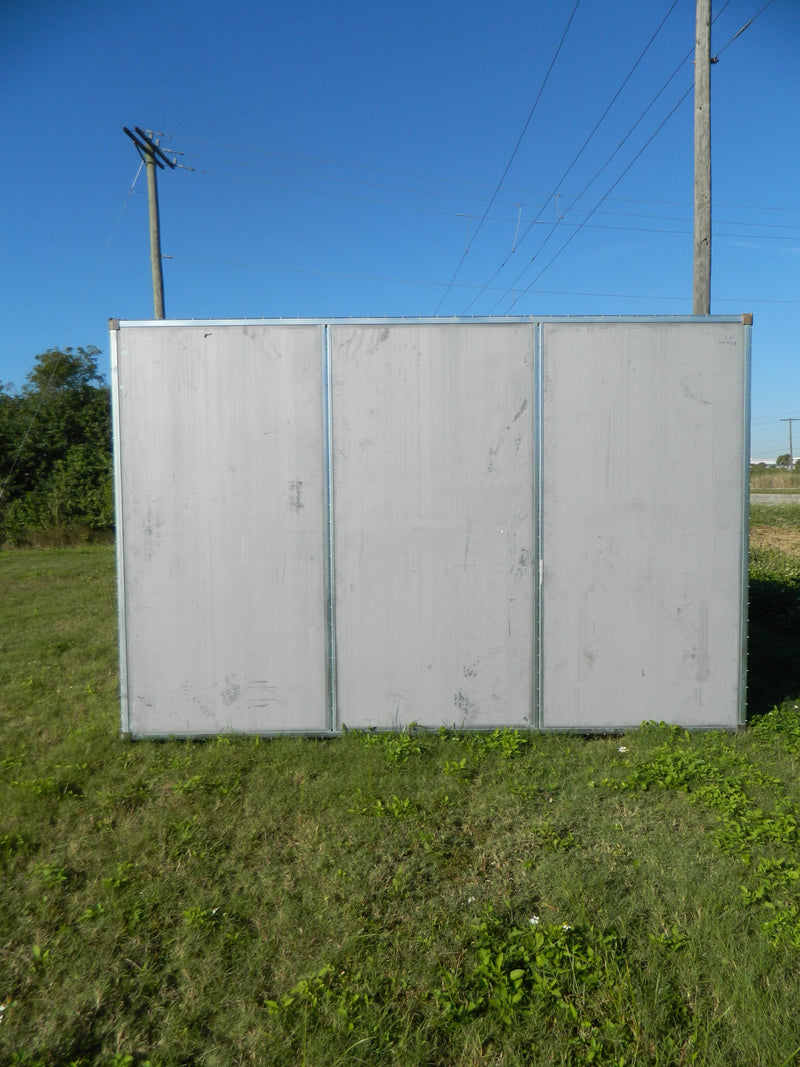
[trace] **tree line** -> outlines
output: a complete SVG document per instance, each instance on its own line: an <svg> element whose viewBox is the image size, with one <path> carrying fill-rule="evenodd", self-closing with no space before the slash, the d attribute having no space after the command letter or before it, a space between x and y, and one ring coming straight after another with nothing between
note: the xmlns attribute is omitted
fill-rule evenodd
<svg viewBox="0 0 800 1067"><path fill-rule="evenodd" d="M111 391L98 367L99 349L93 347L52 349L36 357L34 366L19 392L0 382L0 542L14 545L64 543L76 540L90 540L111 534L114 522L112 471Z"/></svg>

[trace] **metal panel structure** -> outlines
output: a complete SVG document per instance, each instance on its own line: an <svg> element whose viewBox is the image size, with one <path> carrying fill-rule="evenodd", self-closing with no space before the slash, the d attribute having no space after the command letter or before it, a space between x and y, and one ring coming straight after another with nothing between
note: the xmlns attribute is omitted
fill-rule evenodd
<svg viewBox="0 0 800 1067"><path fill-rule="evenodd" d="M533 368L535 328L530 324L404 324L331 327L338 706L344 725L400 728L410 723L485 727L532 723L534 622Z"/></svg>
<svg viewBox="0 0 800 1067"><path fill-rule="evenodd" d="M172 326L161 332L143 325L116 330L117 488L123 645L123 731L138 737L272 731L324 732L329 728L326 694L325 537L323 471L322 329L318 327Z"/></svg>
<svg viewBox="0 0 800 1067"><path fill-rule="evenodd" d="M112 322L112 340L123 732L139 737L199 736L223 732L328 734L344 728L428 726L617 730L647 719L730 728L743 721L746 554L749 325L740 317L696 319L575 319Z"/></svg>
<svg viewBox="0 0 800 1067"><path fill-rule="evenodd" d="M746 553L746 488L747 346L742 323L631 323L543 324L542 355L542 502L541 725L546 728L618 729L656 718L696 727L737 725L742 709L743 575Z"/></svg>

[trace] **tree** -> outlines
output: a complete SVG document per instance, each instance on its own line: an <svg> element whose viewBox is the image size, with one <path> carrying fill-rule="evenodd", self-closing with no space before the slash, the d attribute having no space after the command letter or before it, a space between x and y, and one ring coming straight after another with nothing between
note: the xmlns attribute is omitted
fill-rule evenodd
<svg viewBox="0 0 800 1067"><path fill-rule="evenodd" d="M114 528L111 483L111 416L110 391L97 367L98 348L52 349L38 356L22 390L15 394L7 387L0 387L0 477L4 491L0 503L0 544L4 538L18 545L31 541L32 535L54 530L87 536Z"/></svg>
<svg viewBox="0 0 800 1067"><path fill-rule="evenodd" d="M776 466L783 467L790 467L790 457L789 453L781 455L777 457L776 462Z"/></svg>

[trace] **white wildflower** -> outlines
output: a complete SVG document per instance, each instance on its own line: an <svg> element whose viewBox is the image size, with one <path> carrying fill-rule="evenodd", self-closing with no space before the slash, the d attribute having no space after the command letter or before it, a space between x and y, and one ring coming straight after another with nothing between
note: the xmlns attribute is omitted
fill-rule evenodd
<svg viewBox="0 0 800 1067"><path fill-rule="evenodd" d="M628 750L626 746L622 745L618 747L618 752L623 754L628 752Z"/></svg>
<svg viewBox="0 0 800 1067"><path fill-rule="evenodd" d="M540 920L538 915L535 915L531 917L529 921L531 925L538 925Z"/></svg>
<svg viewBox="0 0 800 1067"><path fill-rule="evenodd" d="M569 924L565 923L562 924L562 929L566 931L571 930L572 928Z"/></svg>

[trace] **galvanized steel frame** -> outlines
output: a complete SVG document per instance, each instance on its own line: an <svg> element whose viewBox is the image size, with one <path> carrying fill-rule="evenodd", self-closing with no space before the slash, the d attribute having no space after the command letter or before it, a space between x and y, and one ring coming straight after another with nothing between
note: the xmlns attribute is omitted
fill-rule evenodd
<svg viewBox="0 0 800 1067"><path fill-rule="evenodd" d="M322 331L323 387L323 457L325 565L326 627L327 657L327 710L329 731L334 734L338 729L337 694L336 624L335 545L334 502L332 391L331 370L331 345L330 326L325 324Z"/></svg>
<svg viewBox="0 0 800 1067"><path fill-rule="evenodd" d="M116 324L112 320L110 335L110 357L112 384L111 396L112 404L112 433L116 528L115 533L118 638L119 681L120 689L120 729L123 737L130 737L130 712L128 688L127 649L127 623L124 572L125 551L124 546L125 535L124 522L120 518L123 514L122 483L122 457L121 448L118 355L119 332Z"/></svg>
<svg viewBox="0 0 800 1067"><path fill-rule="evenodd" d="M543 330L548 323L676 323L715 322L745 325L746 375L742 433L744 440L741 579L741 624L742 644L738 720L740 726L746 723L747 571L747 555L751 329L747 316L589 316L583 317L533 316L509 318L406 318L171 320L164 321L116 320L110 321L114 458L117 516L123 516L122 482L123 446L120 434L119 359L119 330L128 327L162 329L166 327L271 326L311 325L321 327L323 479L325 627L326 651L326 735L337 735L341 729L338 684L336 588L336 558L334 510L333 411L331 328L339 325L370 326L473 324L526 324L533 327L533 484L532 488L533 549L536 572L532 610L533 641L531 664L533 679L530 721L532 729L543 728L542 632L543 628L542 579L543 455ZM131 733L125 577L125 523L119 520L116 532L121 724L123 736ZM265 736L284 731L264 730ZM519 721L507 725L519 727Z"/></svg>
<svg viewBox="0 0 800 1067"><path fill-rule="evenodd" d="M741 641L739 703L739 726L744 727L747 723L747 681L749 605L747 595L749 579L749 527L750 479L749 475L750 461L751 394L752 386L752 316L743 316L745 328L744 335L746 349L745 354L745 371L743 417L741 430L744 449L742 472L741 591Z"/></svg>

